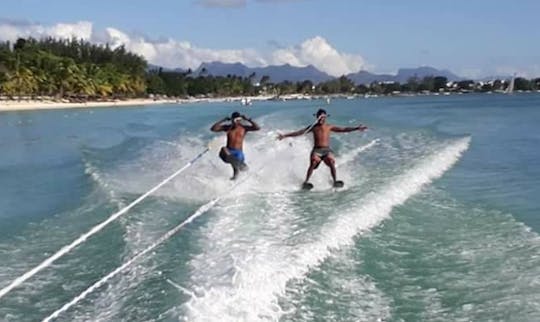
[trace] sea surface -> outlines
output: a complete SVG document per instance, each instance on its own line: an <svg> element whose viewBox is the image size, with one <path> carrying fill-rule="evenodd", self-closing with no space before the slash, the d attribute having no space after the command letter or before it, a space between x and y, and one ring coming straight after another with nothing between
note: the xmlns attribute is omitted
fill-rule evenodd
<svg viewBox="0 0 540 322"><path fill-rule="evenodd" d="M0 298L0 321L37 321L54 316L56 321L540 321L540 94L470 95L353 99L255 102L249 108L235 103L205 103L180 105L9 112L0 112L0 289L7 285L186 165L210 144L211 149L167 184L64 255ZM303 128L315 121L313 115L320 106L328 110L330 123L343 126L368 125L367 132L335 133L331 139L338 166L338 177L346 182L343 190L331 189L329 170L323 165L312 175L313 191L300 191L313 141L309 135L277 141L276 134ZM249 171L234 182L229 179L233 171L218 159L215 145L224 143L224 135L209 132L211 124L237 110L254 118L263 129L246 135L245 150Z"/></svg>

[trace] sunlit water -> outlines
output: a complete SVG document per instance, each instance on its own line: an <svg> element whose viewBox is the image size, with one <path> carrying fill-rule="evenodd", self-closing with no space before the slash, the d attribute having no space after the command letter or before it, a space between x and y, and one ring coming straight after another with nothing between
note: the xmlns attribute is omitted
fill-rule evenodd
<svg viewBox="0 0 540 322"><path fill-rule="evenodd" d="M222 199L188 225L58 317L62 321L540 321L540 204L540 96L531 94L388 98L325 101L257 102L248 108L232 103L148 107L0 113L0 288L6 285L176 171L201 152L216 135L207 130L214 121L238 109L259 121L263 130L248 134L244 149L250 170L236 186L229 178L233 172L217 158L217 151L211 151L170 183L78 247L0 299L0 321L35 321L45 318L152 243L217 196ZM314 191L300 192L312 142L309 136L276 141L276 133L307 127L318 107L325 107L331 115L328 122L346 126L368 124L370 131L333 135L332 146L337 155L338 177L346 182L339 192L331 188L329 172L324 165L313 174Z"/></svg>

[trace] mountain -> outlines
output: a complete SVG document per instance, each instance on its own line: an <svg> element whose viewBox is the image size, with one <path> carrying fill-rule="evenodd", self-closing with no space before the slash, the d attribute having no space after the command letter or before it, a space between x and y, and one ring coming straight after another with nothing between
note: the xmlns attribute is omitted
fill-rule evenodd
<svg viewBox="0 0 540 322"><path fill-rule="evenodd" d="M147 66L147 71L156 72L154 71L159 71L160 69L165 72L173 72L182 73L187 72L187 70L182 68L171 68L163 67L158 65L150 64L150 62Z"/></svg>
<svg viewBox="0 0 540 322"><path fill-rule="evenodd" d="M195 76L208 75L219 76L236 75L234 76L248 77L250 74L248 67L240 63L225 63L214 61L216 62L203 63L195 70L193 71L193 75Z"/></svg>
<svg viewBox="0 0 540 322"><path fill-rule="evenodd" d="M336 78L326 73L319 70L312 65L301 67L292 66L288 64L276 66L256 67L249 67L241 63L224 63L215 61L203 63L190 74L195 77L203 75L223 76L232 75L243 77L248 77L254 73L254 79L259 80L264 76L269 76L270 82L277 83L285 81L298 82L309 80L316 84ZM373 82L393 82L406 83L410 78L415 77L421 79L428 76L444 76L450 81L456 81L464 79L447 70L441 70L427 66L423 66L416 68L403 68L399 69L396 75L388 74L377 74L366 71L362 71L345 75L356 84L369 84ZM180 68L172 69L168 68L164 68L165 71L172 71L185 72L185 70ZM156 70L161 67L149 64L148 70Z"/></svg>
<svg viewBox="0 0 540 322"><path fill-rule="evenodd" d="M163 67L156 65L148 63L147 67L147 71L157 71L161 68Z"/></svg>
<svg viewBox="0 0 540 322"><path fill-rule="evenodd" d="M420 79L429 76L441 76L445 77L450 81L457 81L463 79L447 70L439 70L432 67L426 66L416 68L403 68L399 69L394 81L401 83L405 83L412 77L416 77Z"/></svg>
<svg viewBox="0 0 540 322"><path fill-rule="evenodd" d="M259 79L266 75L270 77L270 82L277 83L285 81L297 82L307 80L317 83L333 79L333 77L317 69L311 65L303 67L296 67L288 64L276 66L257 67L251 68L239 63L209 62L211 63L203 63L192 73L197 76L202 74L206 75L221 76L234 75L244 77L248 77L253 73L255 73L255 79Z"/></svg>
<svg viewBox="0 0 540 322"><path fill-rule="evenodd" d="M270 77L270 81L275 82L281 82L287 80L293 82L297 82L306 80L310 80L314 83L318 83L326 81L335 78L319 70L312 65L310 65L303 67L297 67L286 64L279 66L270 66L258 68L253 68L259 76L267 75Z"/></svg>
<svg viewBox="0 0 540 322"><path fill-rule="evenodd" d="M386 81L393 82L406 83L412 76L421 79L428 76L441 76L445 77L450 81L455 81L463 79L447 70L439 70L432 67L424 66L423 67L413 68L401 68L396 75L384 74L375 74L365 71L360 71L356 73L348 74L347 77L357 84L369 84L373 82L382 82Z"/></svg>
<svg viewBox="0 0 540 322"><path fill-rule="evenodd" d="M356 84L369 84L373 82L395 81L394 80L395 76L394 75L384 74L375 74L365 71L359 71L359 72L346 75L348 78Z"/></svg>

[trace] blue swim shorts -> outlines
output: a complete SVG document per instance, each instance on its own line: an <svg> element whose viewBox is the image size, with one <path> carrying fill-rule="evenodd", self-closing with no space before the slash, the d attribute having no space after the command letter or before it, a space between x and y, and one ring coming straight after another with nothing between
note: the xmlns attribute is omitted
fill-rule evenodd
<svg viewBox="0 0 540 322"><path fill-rule="evenodd" d="M245 161L245 157L243 151L241 150L231 148L227 148L230 154L235 158L241 162L243 162Z"/></svg>

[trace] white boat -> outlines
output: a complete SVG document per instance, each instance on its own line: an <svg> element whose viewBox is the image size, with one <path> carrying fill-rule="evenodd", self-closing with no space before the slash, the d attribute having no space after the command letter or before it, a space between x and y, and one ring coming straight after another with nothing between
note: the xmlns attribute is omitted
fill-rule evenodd
<svg viewBox="0 0 540 322"><path fill-rule="evenodd" d="M252 103L251 99L247 98L242 98L240 102L242 106L248 106L252 105Z"/></svg>

